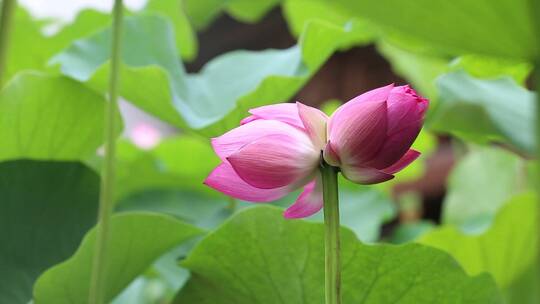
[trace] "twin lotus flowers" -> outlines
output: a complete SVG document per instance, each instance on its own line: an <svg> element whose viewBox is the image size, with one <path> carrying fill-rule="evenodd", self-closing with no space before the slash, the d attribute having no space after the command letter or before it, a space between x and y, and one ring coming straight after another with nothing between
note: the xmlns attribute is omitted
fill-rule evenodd
<svg viewBox="0 0 540 304"><path fill-rule="evenodd" d="M395 173L403 169L421 154L410 148L422 127L424 114L428 106L428 100L419 96L408 86L396 86L392 84L365 93L354 98L341 106L329 117L318 109L299 103L286 103L264 106L250 110L250 116L242 120L240 126L212 140L212 146L222 162L205 180L205 184L229 196L250 202L269 202L280 198L303 186L303 191L294 203L284 213L285 218L304 218L317 212L323 207L322 180L319 166L322 161L339 168L346 179L361 184L374 184L392 179Z"/></svg>

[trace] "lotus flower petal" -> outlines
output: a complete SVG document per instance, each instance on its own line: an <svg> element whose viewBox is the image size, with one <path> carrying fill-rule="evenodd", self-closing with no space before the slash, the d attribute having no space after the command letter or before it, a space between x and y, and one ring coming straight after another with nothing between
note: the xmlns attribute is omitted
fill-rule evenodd
<svg viewBox="0 0 540 304"><path fill-rule="evenodd" d="M341 163L339 156L335 149L330 141L329 140L325 147L323 153L323 157L326 162L332 166L339 167Z"/></svg>
<svg viewBox="0 0 540 304"><path fill-rule="evenodd" d="M224 161L229 156L244 146L265 136L284 134L297 138L307 138L307 135L301 130L283 122L272 120L256 120L250 123L242 125L230 131L219 137L212 139L212 145L217 155Z"/></svg>
<svg viewBox="0 0 540 304"><path fill-rule="evenodd" d="M259 118L253 115L251 115L245 118L240 121L240 125L243 125L259 119Z"/></svg>
<svg viewBox="0 0 540 304"><path fill-rule="evenodd" d="M345 166L347 165L341 167L342 172L345 177L351 181L360 184L366 185L379 183L390 180L395 177L394 176L374 168L369 167L355 166Z"/></svg>
<svg viewBox="0 0 540 304"><path fill-rule="evenodd" d="M359 103L368 102L372 101L377 103L377 101L382 102L387 100L390 93L394 87L394 83L386 86L369 91L362 94L350 100L346 103L339 107L334 113L332 117L336 116L340 116L342 111L348 111L350 107ZM333 119L330 119L328 123L328 131L330 132L333 128L333 123L334 125Z"/></svg>
<svg viewBox="0 0 540 304"><path fill-rule="evenodd" d="M409 149L402 158L392 165L386 168L381 170L382 171L389 174L394 174L400 171L406 167L420 156L421 153L415 150L411 149Z"/></svg>
<svg viewBox="0 0 540 304"><path fill-rule="evenodd" d="M283 122L302 129L305 128L300 118L298 113L298 109L296 105L292 103L279 103L281 104L276 104L264 106L256 108L249 110L249 112L253 118L249 119L252 121L256 119L275 120Z"/></svg>
<svg viewBox="0 0 540 304"><path fill-rule="evenodd" d="M322 180L319 173L317 175L318 177L313 181L309 183L305 186L303 191L297 199L295 203L288 208L284 213L284 217L291 219L298 218L302 218L310 216L316 213L322 209L323 205Z"/></svg>
<svg viewBox="0 0 540 304"><path fill-rule="evenodd" d="M232 167L229 163L223 162L211 172L203 183L220 192L235 198L252 202L270 202L282 198L292 190L290 187L283 187L271 189L262 189L256 188L248 184L238 176Z"/></svg>
<svg viewBox="0 0 540 304"><path fill-rule="evenodd" d="M329 132L329 139L332 143L333 147L343 163L360 163L368 161L375 156L386 139L387 123L387 106L386 101L368 101L364 102L359 102L351 105L347 104L342 106L343 110L331 117L332 126Z"/></svg>
<svg viewBox="0 0 540 304"><path fill-rule="evenodd" d="M319 160L319 153L314 147L307 135L304 135L304 138L294 137L290 135L281 134L279 135L272 135L264 137L245 146L227 158L229 162L240 177L249 184L255 187L263 189L268 189L280 187L297 183L313 173L317 168Z"/></svg>
<svg viewBox="0 0 540 304"><path fill-rule="evenodd" d="M425 99L418 96L414 90L412 90L408 85L394 88L391 92L388 98L388 135L390 136L398 132L404 128L408 127L414 124L418 125L422 124L423 117L428 101Z"/></svg>
<svg viewBox="0 0 540 304"><path fill-rule="evenodd" d="M326 114L321 111L317 109L303 104L297 101L298 113L300 118L307 133L310 137L312 141L316 148L321 150L324 148L326 141L326 125L328 118Z"/></svg>
<svg viewBox="0 0 540 304"><path fill-rule="evenodd" d="M403 157L410 147L418 135L421 128L421 124L414 124L388 137L374 158L364 165L380 169L385 168L393 164Z"/></svg>

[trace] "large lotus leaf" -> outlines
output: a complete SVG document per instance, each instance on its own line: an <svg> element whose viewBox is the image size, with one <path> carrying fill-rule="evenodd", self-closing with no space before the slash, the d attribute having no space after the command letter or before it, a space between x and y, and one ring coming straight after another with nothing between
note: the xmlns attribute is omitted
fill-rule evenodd
<svg viewBox="0 0 540 304"><path fill-rule="evenodd" d="M534 268L536 254L538 250L538 210L536 196L525 194L513 198L501 209L489 230L480 235L466 235L454 226L443 226L433 230L421 238L420 242L443 250L452 255L464 268L468 273L473 275L486 272L492 274L498 284L506 293L520 286L515 283L523 284L522 276L527 274L528 270ZM525 292L530 294L531 290ZM514 303L524 303L519 301Z"/></svg>
<svg viewBox="0 0 540 304"><path fill-rule="evenodd" d="M525 153L531 153L535 152L534 127L534 100L535 94L518 85L511 79L506 77L493 80L484 80L476 79L461 71L457 71L441 76L437 81L440 97L439 102L430 121L430 127L436 131L449 133L465 139L479 143L500 142L507 144Z"/></svg>
<svg viewBox="0 0 540 304"><path fill-rule="evenodd" d="M474 53L531 60L536 57L538 52L536 44L538 37L533 28L533 16L530 12L535 9L529 5L535 1L521 0L478 0L474 1L464 0L444 1L422 0L409 1L395 0L372 0L354 1L338 0L339 5L349 10L360 17L364 17L388 32L396 32L403 37L411 37L428 45L433 45L446 54L458 55L469 53Z"/></svg>
<svg viewBox="0 0 540 304"><path fill-rule="evenodd" d="M300 220L287 220L282 217L282 210L270 207L256 207L242 211L200 242L182 264L192 272L191 279L175 298L175 303L236 303L322 303L324 298L324 224L310 223ZM365 245L359 242L351 231L342 229L343 303L375 303L379 304L394 303L500 303L498 293L492 279L486 275L470 277L447 255L440 251L416 244L402 246L386 245Z"/></svg>
<svg viewBox="0 0 540 304"><path fill-rule="evenodd" d="M473 149L461 160L453 170L449 178L448 191L445 197L443 207L443 222L460 226L463 230L479 231L487 228L501 207L515 194L525 189L523 173L525 163L521 158L507 151L501 149L485 147Z"/></svg>
<svg viewBox="0 0 540 304"><path fill-rule="evenodd" d="M288 100L324 62L339 45L344 35L344 29L324 23L312 22L306 27L298 45L283 50L249 51L236 51L218 57L205 65L200 73L187 75L177 58L170 24L165 20L157 16L138 16L126 18L124 26L123 61L121 95L144 110L172 124L197 130L207 135L217 135L237 125L249 108ZM109 49L110 31L106 30L88 38L76 41L73 45L54 58L53 62L59 64L63 73L81 81L87 81L90 86L99 90L104 90L107 84Z"/></svg>
<svg viewBox="0 0 540 304"><path fill-rule="evenodd" d="M91 9L85 9L80 11L72 22L60 28L58 32L48 38L45 42L53 47L56 53L67 47L76 39L81 38L99 30L103 29L110 25L112 21L111 15L104 12L98 11ZM37 24L40 20L33 21ZM53 53L49 56L55 55Z"/></svg>
<svg viewBox="0 0 540 304"><path fill-rule="evenodd" d="M0 303L27 304L32 297L32 286L39 275L48 268L66 259L75 252L86 231L94 225L96 219L99 191L99 177L95 172L80 163L72 162L46 162L27 160L0 162Z"/></svg>
<svg viewBox="0 0 540 304"><path fill-rule="evenodd" d="M145 8L145 11L153 13L158 13L168 17L174 29L176 47L179 51L180 55L187 60L193 60L197 54L198 44L196 34L193 30L189 21L184 11L183 2L182 0L150 0Z"/></svg>
<svg viewBox="0 0 540 304"><path fill-rule="evenodd" d="M108 27L112 23L111 15L90 9L86 9L79 12L75 20L61 28L58 33L48 36L42 35L42 25L46 24L48 20L33 19L23 8L18 7L15 12L15 17L13 21L13 32L10 36L8 51L7 69L5 81L21 70L44 70L48 68L47 64L50 58L55 54L67 47L75 40L86 36ZM181 56L187 59L193 59L197 51L197 42L192 29L181 8L180 0L155 0L149 2L145 8L145 12L162 14L170 19L174 27L173 38ZM126 11L127 16L134 13ZM28 47L30 43L37 47Z"/></svg>
<svg viewBox="0 0 540 304"><path fill-rule="evenodd" d="M226 8L226 12L235 18L241 21L245 22L254 23L258 21L264 17L269 11L284 0L260 0L256 1L248 0L229 0ZM194 0L187 0L192 1Z"/></svg>
<svg viewBox="0 0 540 304"><path fill-rule="evenodd" d="M531 70L531 65L521 61L509 60L498 58L476 55L465 55L452 60L443 56L411 51L394 44L387 40L382 39L377 42L377 48L381 53L391 64L394 71L398 74L403 77L425 96L431 99L431 108L433 108L439 94L436 84L436 78L445 73L462 70L476 78L490 79L507 76L511 77L519 83L524 83Z"/></svg>
<svg viewBox="0 0 540 304"><path fill-rule="evenodd" d="M241 21L253 23L259 20L271 9L278 4L282 0L259 0L255 1L249 0L184 0L183 3L187 14L194 26L198 29L202 29L206 27L224 11L228 12L232 16Z"/></svg>
<svg viewBox="0 0 540 304"><path fill-rule="evenodd" d="M313 20L322 20L345 28L347 33L341 47L345 48L357 45L364 45L372 41L375 36L371 29L369 24L364 19L356 18L350 11L344 10L337 6L332 1L322 0L288 0L283 2L283 12L291 31L295 36L299 36L303 32L306 25Z"/></svg>
<svg viewBox="0 0 540 304"><path fill-rule="evenodd" d="M201 230L165 215L139 212L115 214L111 220L111 231L109 248L107 253L108 265L106 272L105 296L108 301L112 299L124 289L133 280L142 273L158 258L173 248L193 237L201 234ZM96 231L94 227L84 238L76 253L68 260L49 269L39 277L34 287L34 300L36 304L47 303L64 304L87 303L91 275L96 236Z"/></svg>
<svg viewBox="0 0 540 304"><path fill-rule="evenodd" d="M216 197L207 195L193 191L171 190L149 190L137 193L124 198L117 203L117 211L146 211L157 212L171 215L188 223L193 224L199 227L211 229L217 226L234 213L234 209L230 199L225 197Z"/></svg>
<svg viewBox="0 0 540 304"><path fill-rule="evenodd" d="M103 141L104 112L106 101L103 96L80 83L64 76L51 76L34 72L21 72L11 79L0 92L0 160L26 158L45 160L80 160L94 154ZM117 113L117 134L121 129L121 117Z"/></svg>
<svg viewBox="0 0 540 304"><path fill-rule="evenodd" d="M42 24L46 24L46 20L36 20L29 15L24 8L18 7L15 12L15 15L7 53L6 81L18 72L24 70L46 70L48 61L55 53L59 52L70 44L74 39L83 37L110 24L111 20L110 16L106 14L92 10L85 10L81 11L74 22L64 27L57 33L51 36L46 36L42 34Z"/></svg>
<svg viewBox="0 0 540 304"><path fill-rule="evenodd" d="M417 90L424 96L430 99L432 109L438 93L435 83L437 77L448 70L448 59L433 56L417 54L406 50L383 40L377 43L377 48L382 55L390 62L395 73L403 77Z"/></svg>
<svg viewBox="0 0 540 304"><path fill-rule="evenodd" d="M24 9L17 7L14 12L14 17L12 21L13 25L7 50L6 70L2 80L4 82L21 70L30 69L43 69L48 58L54 54L54 50L47 40L41 33L38 24L34 22L30 16ZM31 43L35 48L28 44Z"/></svg>
<svg viewBox="0 0 540 304"><path fill-rule="evenodd" d="M523 61L507 60L499 58L490 57L475 55L465 55L457 58L450 63L450 70L456 70L463 69L470 75L476 78L487 79L499 78L500 77L509 76L519 84L524 84L532 69L532 65Z"/></svg>

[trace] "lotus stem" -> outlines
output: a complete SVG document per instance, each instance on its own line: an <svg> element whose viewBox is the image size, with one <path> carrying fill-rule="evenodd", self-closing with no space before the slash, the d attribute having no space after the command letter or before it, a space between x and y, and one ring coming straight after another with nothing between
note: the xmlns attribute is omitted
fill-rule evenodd
<svg viewBox="0 0 540 304"><path fill-rule="evenodd" d="M337 175L338 169L327 164L321 164L321 170L323 185L324 214L325 236L325 304L341 304L341 271L340 248L340 227L339 210L338 187Z"/></svg>
<svg viewBox="0 0 540 304"><path fill-rule="evenodd" d="M110 223L114 205L115 160L116 118L118 99L118 85L119 81L121 53L120 51L121 43L123 4L122 6L122 0L115 0L113 11L113 25L109 82L109 102L107 102L105 112L105 148L104 163L101 182L101 188L97 230L96 243L93 261L89 293L89 304L103 304L105 301L105 293L109 240L111 232Z"/></svg>
<svg viewBox="0 0 540 304"><path fill-rule="evenodd" d="M9 43L9 36L10 36L13 14L16 2L13 0L3 0L1 4L2 4L0 20L0 87L2 86L6 71L7 56Z"/></svg>

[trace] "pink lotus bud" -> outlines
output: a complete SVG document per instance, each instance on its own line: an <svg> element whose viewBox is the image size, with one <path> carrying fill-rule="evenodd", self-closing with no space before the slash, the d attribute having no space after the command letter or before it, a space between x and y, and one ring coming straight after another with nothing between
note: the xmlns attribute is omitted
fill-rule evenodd
<svg viewBox="0 0 540 304"><path fill-rule="evenodd" d="M428 105L428 101L418 95L408 85L396 87L389 85L363 94L349 101L336 110L330 119L328 125L328 141L324 155L326 161L332 165L340 167L345 177L352 181L362 184L370 184L382 182L393 178L393 174L407 166L418 157L421 153L409 149L416 138L423 124L423 117Z"/></svg>
<svg viewBox="0 0 540 304"><path fill-rule="evenodd" d="M286 210L284 215L288 218L299 218L309 216L319 211L323 206L321 177L318 167L321 160L321 153L324 152L324 160L331 165L340 167L345 177L358 183L365 184L377 183L391 179L396 172L404 168L419 156L418 152L409 149L421 127L424 113L427 107L427 100L420 97L408 86L395 87L391 85L365 93L355 98L342 106L329 118L319 110L299 103L293 104L275 104L250 110L250 116L242 120L240 126L211 141L213 148L223 162L205 179L205 184L225 194L243 200L257 202L266 202L275 200L304 185L304 190L295 203Z"/></svg>

